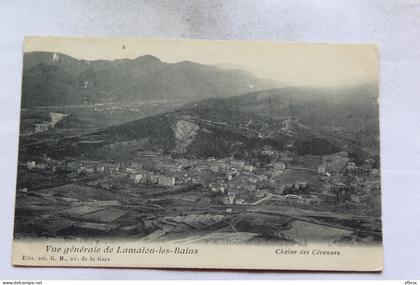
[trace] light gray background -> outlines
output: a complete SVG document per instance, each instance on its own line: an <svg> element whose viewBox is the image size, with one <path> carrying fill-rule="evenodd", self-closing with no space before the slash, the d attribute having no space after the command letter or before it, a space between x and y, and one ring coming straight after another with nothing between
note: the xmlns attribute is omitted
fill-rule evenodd
<svg viewBox="0 0 420 285"><path fill-rule="evenodd" d="M419 189L420 167L420 1L361 1L339 0L255 1L52 1L26 1L0 0L0 165L0 279L143 279L150 278L167 279L171 278L220 279L402 279L420 279L420 193ZM379 47L381 55L381 126L383 213L385 260L385 271L381 274L333 273L255 272L120 269L18 268L11 267L11 249L17 156L21 74L23 37L29 35L47 35L182 38L263 40L305 42L376 43Z"/></svg>

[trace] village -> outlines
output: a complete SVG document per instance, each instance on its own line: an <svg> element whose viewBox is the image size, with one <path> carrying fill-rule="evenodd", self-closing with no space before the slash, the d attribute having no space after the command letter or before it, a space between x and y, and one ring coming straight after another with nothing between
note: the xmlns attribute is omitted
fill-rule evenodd
<svg viewBox="0 0 420 285"><path fill-rule="evenodd" d="M111 237L140 238L145 241L174 240L181 242L227 242L231 243L262 242L306 243L310 240L329 240L333 242L360 243L380 241L380 176L375 159L354 162L345 151L323 156L299 155L291 151L279 151L266 148L261 151L259 159L247 160L233 157L221 158L175 158L170 155L149 151L139 151L130 160L110 161L68 158L59 160L40 154L18 164L20 179L17 186L16 213L17 226L14 233L21 238L29 235L66 237L77 236L90 237L107 236Z"/></svg>
<svg viewBox="0 0 420 285"><path fill-rule="evenodd" d="M243 160L231 158L217 159L212 158L204 159L175 159L151 152L140 152L134 161L109 162L101 161L57 161L43 156L37 161L27 161L26 165L20 165L28 171L49 171L56 174L65 175L68 182L83 181L88 185L105 189L116 188L129 188L140 193L149 194L160 191L169 192L174 189L189 185L197 185L211 198L214 203L224 205L260 205L261 203L286 204L290 206L317 209L322 203L322 210L328 210L337 209L337 204L350 205L355 209L365 209L367 205L371 206L380 202L376 201L379 191L379 171L374 167L374 160L367 160L362 165L358 165L349 159L346 152L340 152L335 154L322 156L297 156L290 152L276 153L275 160L267 164L252 164ZM262 155L274 156L273 151L264 150ZM27 191L30 186L22 187L18 191Z"/></svg>

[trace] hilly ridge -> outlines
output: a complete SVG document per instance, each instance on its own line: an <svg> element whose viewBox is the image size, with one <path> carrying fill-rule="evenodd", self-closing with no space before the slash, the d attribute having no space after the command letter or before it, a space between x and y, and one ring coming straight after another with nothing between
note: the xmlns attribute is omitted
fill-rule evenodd
<svg viewBox="0 0 420 285"><path fill-rule="evenodd" d="M117 138L125 141L142 139L145 144L138 149L160 151L184 157L221 157L232 156L251 159L257 157L262 150L267 148L279 151L289 150L301 155L323 155L343 150L350 152L362 158L377 154L379 147L379 125L378 114L379 110L376 85L362 85L339 89L318 89L303 87L283 88L250 93L227 98L210 98L188 104L173 112L132 122L106 130L104 134L113 141ZM179 133L183 133L183 140L179 142Z"/></svg>
<svg viewBox="0 0 420 285"><path fill-rule="evenodd" d="M199 103L224 109L265 116L276 119L281 119L293 116L294 121L311 128L316 136L323 137L336 144L348 149L359 148L377 151L379 147L379 118L378 87L373 84L364 84L360 85L340 88L289 87L258 91L224 99L210 98ZM191 106L196 105L192 102Z"/></svg>
<svg viewBox="0 0 420 285"><path fill-rule="evenodd" d="M65 148L57 151L58 156L76 153L85 157L95 159L101 158L128 159L143 151L150 151L167 155L174 157L191 159L212 157L217 158L233 157L253 161L261 161L261 154L264 149L270 149L274 151L292 151L301 155L308 154L320 155L333 153L340 150L339 146L323 137L319 136L310 128L294 121L291 117L279 119L227 109L217 105L198 104L194 106L187 106L174 111L129 122L75 138L65 139L57 145L58 149L65 145ZM90 140L100 142L90 144Z"/></svg>

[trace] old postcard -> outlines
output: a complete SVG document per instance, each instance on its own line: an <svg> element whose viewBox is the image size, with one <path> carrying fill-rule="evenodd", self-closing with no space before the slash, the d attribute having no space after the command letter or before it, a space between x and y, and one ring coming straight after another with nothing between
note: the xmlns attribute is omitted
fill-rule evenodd
<svg viewBox="0 0 420 285"><path fill-rule="evenodd" d="M25 39L24 50L20 130L13 253L13 264L24 266L124 267L292 270L380 271L383 267L379 134L379 61L376 47L369 45L307 44L284 44L267 42L30 37Z"/></svg>

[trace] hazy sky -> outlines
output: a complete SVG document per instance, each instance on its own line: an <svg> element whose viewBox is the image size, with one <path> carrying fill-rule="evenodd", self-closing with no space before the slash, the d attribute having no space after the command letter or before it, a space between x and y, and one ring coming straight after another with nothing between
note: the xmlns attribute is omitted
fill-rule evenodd
<svg viewBox="0 0 420 285"><path fill-rule="evenodd" d="M170 63L186 60L210 65L219 64L228 64L240 66L260 77L279 81L289 85L305 85L318 87L329 86L351 85L374 81L378 81L378 59L377 49L371 45L288 44L272 42L224 41L167 40L122 38L96 38L92 39L84 38L29 37L25 39L24 51L42 51L61 52L76 58L89 60L100 59L135 58L142 55L150 54Z"/></svg>

